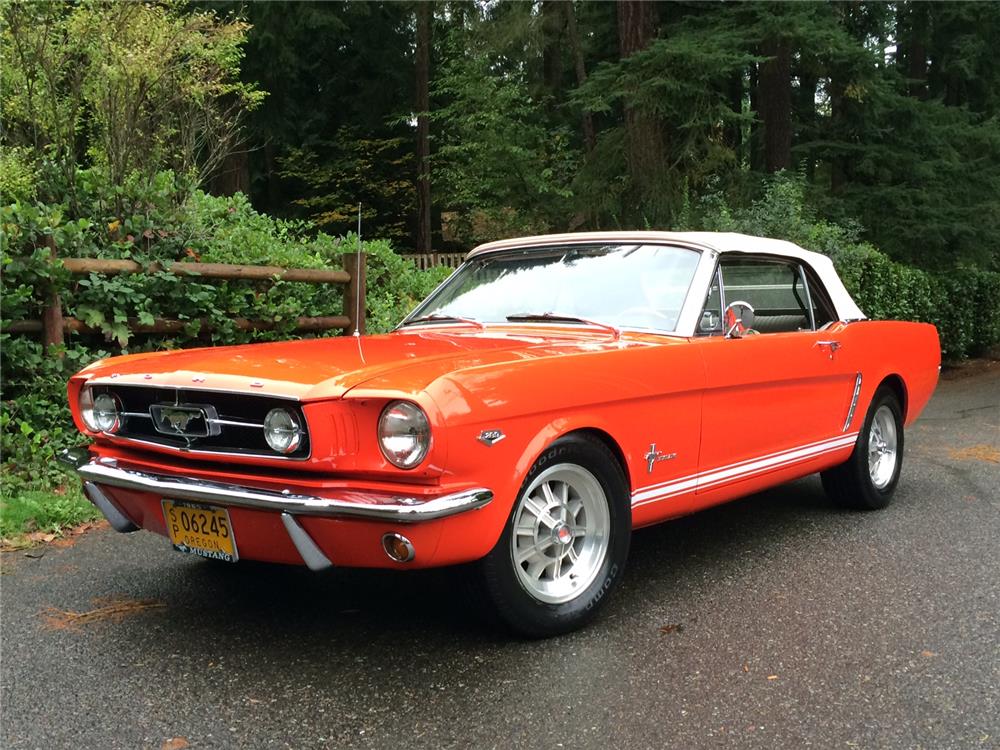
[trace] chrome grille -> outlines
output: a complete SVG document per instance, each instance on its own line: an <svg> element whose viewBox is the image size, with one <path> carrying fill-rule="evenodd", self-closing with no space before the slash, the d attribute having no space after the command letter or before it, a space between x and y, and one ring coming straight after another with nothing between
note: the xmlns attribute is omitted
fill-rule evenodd
<svg viewBox="0 0 1000 750"><path fill-rule="evenodd" d="M197 389L101 384L93 386L93 394L108 393L118 397L122 410L122 426L116 437L156 444L184 451L197 451L301 459L308 458L310 451L308 429L299 404L292 400L261 395ZM279 455L267 445L263 430L264 419L270 410L280 407L293 412L306 433L299 447L290 454ZM172 421L178 434L170 434Z"/></svg>

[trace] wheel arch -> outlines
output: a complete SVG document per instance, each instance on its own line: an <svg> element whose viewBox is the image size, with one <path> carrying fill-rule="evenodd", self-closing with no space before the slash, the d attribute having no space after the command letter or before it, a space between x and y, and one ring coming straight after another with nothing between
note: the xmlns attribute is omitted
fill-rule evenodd
<svg viewBox="0 0 1000 750"><path fill-rule="evenodd" d="M594 427L585 427L572 430L559 437L568 437L576 435L583 435L588 436L603 443L613 455L617 461L623 473L626 483L628 491L631 494L633 490L633 485L628 463L623 450L616 440L607 432L601 429Z"/></svg>
<svg viewBox="0 0 1000 750"><path fill-rule="evenodd" d="M890 388L898 398L902 413L901 415L904 425L907 418L908 396L907 389L904 381L901 376L895 373L892 373L883 377L875 391L884 386Z"/></svg>

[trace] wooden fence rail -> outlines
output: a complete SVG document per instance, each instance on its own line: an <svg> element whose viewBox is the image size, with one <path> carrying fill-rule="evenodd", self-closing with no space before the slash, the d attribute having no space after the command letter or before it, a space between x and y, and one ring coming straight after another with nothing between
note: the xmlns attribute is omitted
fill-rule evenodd
<svg viewBox="0 0 1000 750"><path fill-rule="evenodd" d="M344 254L344 270L305 269L212 263L176 262L142 264L129 260L82 258L67 258L62 260L63 266L71 273L77 275L95 273L106 275L168 273L173 275L231 280L281 280L291 282L319 284L344 284L343 315L297 318L294 328L298 331L320 331L336 329L365 333L366 255ZM97 333L101 330L76 319L63 316L61 300L55 288L45 291L46 303L41 320L27 320L2 323L4 332L18 334L42 332L43 346L63 345L65 332ZM171 334L181 332L192 320L156 319L151 325L129 318L128 323L129 330L136 333ZM274 322L236 318L233 323L239 330L269 330L277 327ZM203 330L211 330L204 320L200 320ZM55 258L55 248L50 244L50 249Z"/></svg>
<svg viewBox="0 0 1000 750"><path fill-rule="evenodd" d="M451 268L458 268L466 257L466 253L462 252L443 252L439 253L434 252L430 253L406 254L402 257L408 258L421 270L427 270L434 267L443 266Z"/></svg>

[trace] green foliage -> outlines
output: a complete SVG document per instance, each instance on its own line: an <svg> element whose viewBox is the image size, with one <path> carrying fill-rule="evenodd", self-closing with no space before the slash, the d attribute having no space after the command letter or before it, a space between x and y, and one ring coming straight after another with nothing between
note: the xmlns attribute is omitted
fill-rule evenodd
<svg viewBox="0 0 1000 750"><path fill-rule="evenodd" d="M41 345L31 338L1 334L2 363L3 401L0 405L0 454L2 458L3 494L8 497L30 489L41 490L60 485L66 479L55 459L60 450L78 444L81 439L72 422L66 403L66 384L70 376L91 362L107 354L102 350L76 345L68 346L63 358L43 354Z"/></svg>
<svg viewBox="0 0 1000 750"><path fill-rule="evenodd" d="M445 58L435 76L431 92L442 103L430 113L432 124L437 126L436 147L430 166L439 203L447 210L459 210L448 227L458 241L468 244L510 236L542 233L563 224L572 207L570 185L580 155L572 146L569 128L546 126L539 104L531 98L526 80L517 70L505 70L490 48L457 29L445 46Z"/></svg>
<svg viewBox="0 0 1000 750"><path fill-rule="evenodd" d="M290 148L281 161L281 176L307 188L309 196L294 199L292 203L307 210L310 220L324 230L344 232L356 226L359 202L366 229L393 241L405 240L408 234L405 216L413 211L415 197L412 182L408 176L413 167L413 159L406 142L399 138L362 138L354 129L341 128L332 140L315 143L308 148ZM393 169L389 174L373 170L374 164Z"/></svg>
<svg viewBox="0 0 1000 750"><path fill-rule="evenodd" d="M248 24L234 20L221 20L210 12L194 9L177 0L158 3L91 2L75 4L49 2L5 3L0 21L0 43L6 64L0 68L0 87L4 92L0 114L4 122L3 142L31 148L35 160L49 159L61 169L68 187L74 187L74 173L84 157L107 172L114 184L121 184L135 172L149 179L166 166L182 173L210 174L235 144L241 114L258 106L265 95L254 85L239 81L239 70Z"/></svg>
<svg viewBox="0 0 1000 750"><path fill-rule="evenodd" d="M0 500L0 538L16 542L19 535L35 531L47 533L56 533L65 527L74 526L100 517L99 511L84 498L75 481L58 494L50 491L24 491L8 495L5 488L4 496Z"/></svg>

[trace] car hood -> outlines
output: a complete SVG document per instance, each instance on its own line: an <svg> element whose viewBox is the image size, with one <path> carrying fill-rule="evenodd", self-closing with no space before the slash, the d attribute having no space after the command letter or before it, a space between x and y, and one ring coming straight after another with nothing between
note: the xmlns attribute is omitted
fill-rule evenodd
<svg viewBox="0 0 1000 750"><path fill-rule="evenodd" d="M439 330L400 333L372 336L327 338L131 355L98 361L78 374L90 381L112 379L117 383L212 389L285 395L305 401L341 397L351 389L376 378L403 391L419 390L441 375L468 368L551 356L646 345L641 339L617 341L606 332L546 330L544 335L514 329L465 333Z"/></svg>

